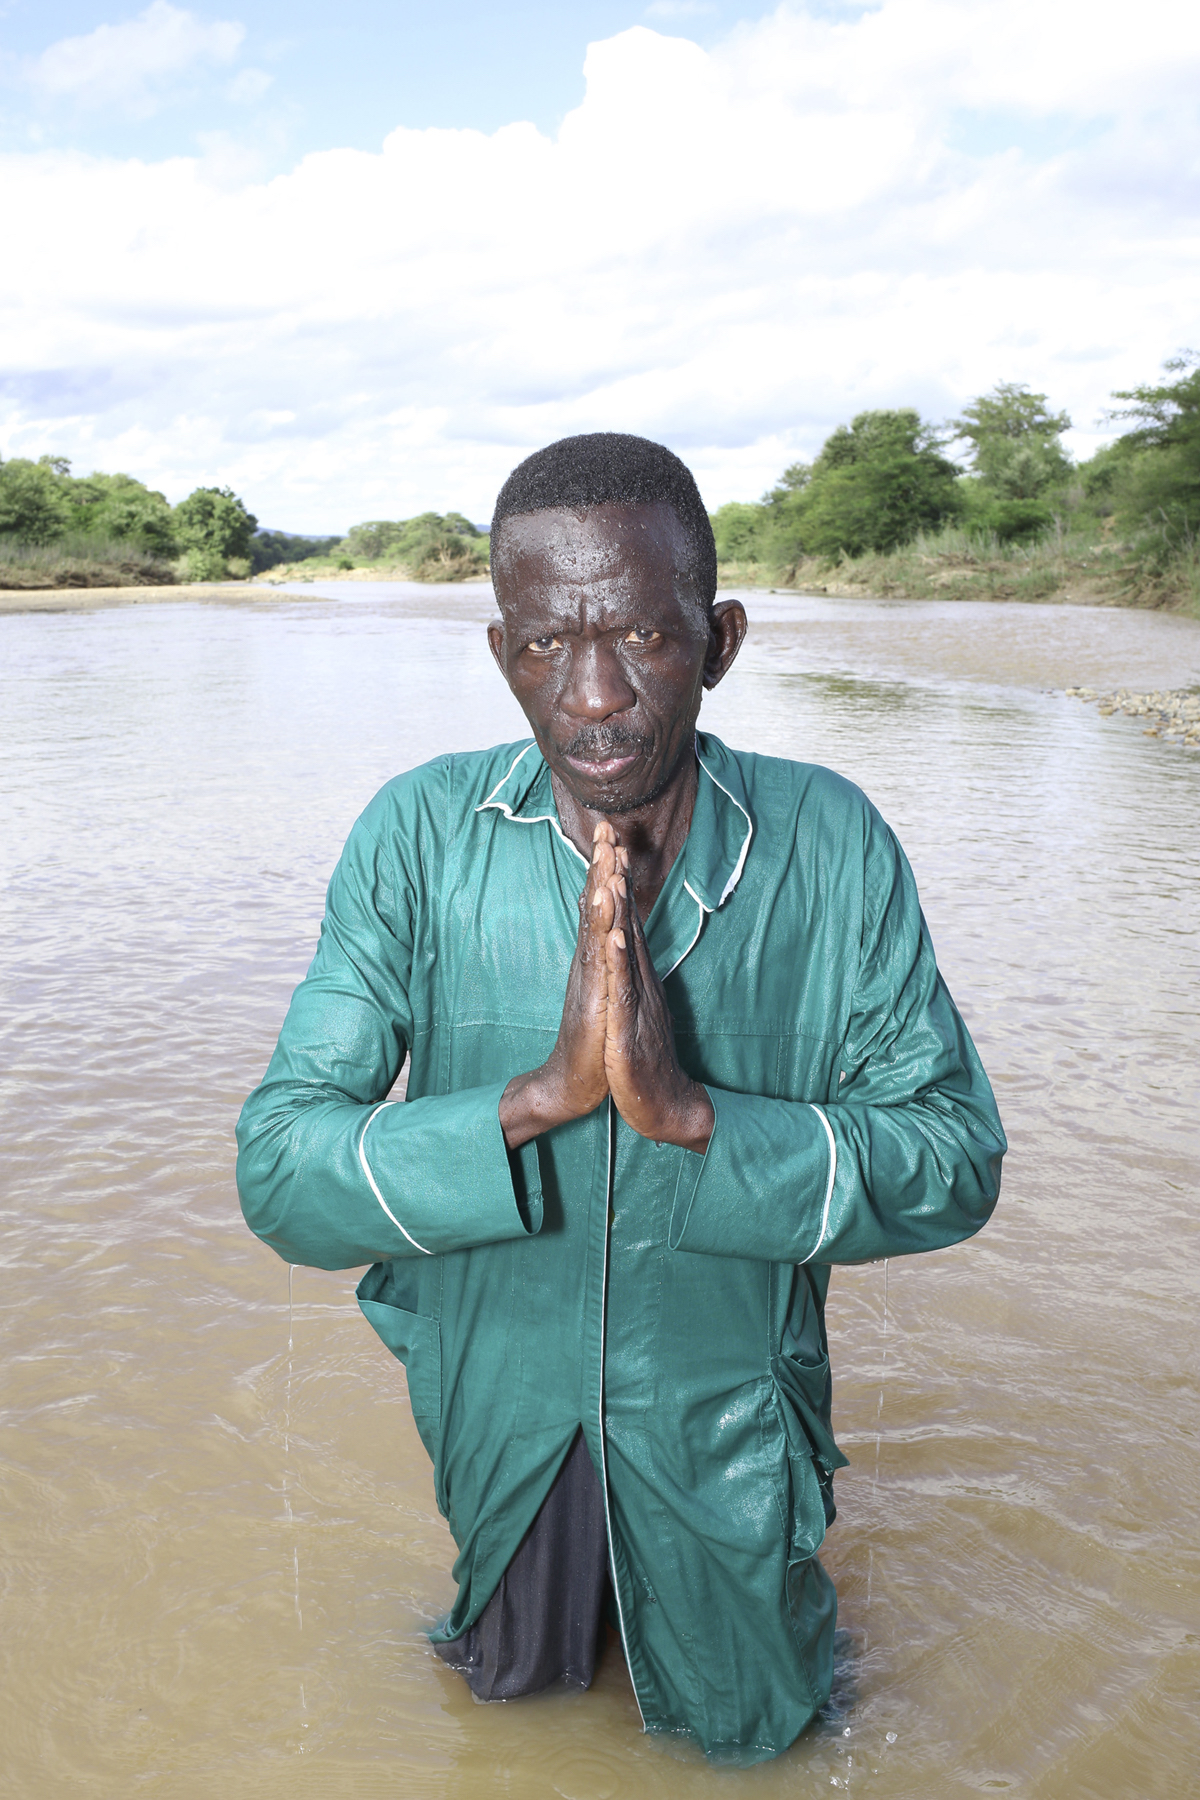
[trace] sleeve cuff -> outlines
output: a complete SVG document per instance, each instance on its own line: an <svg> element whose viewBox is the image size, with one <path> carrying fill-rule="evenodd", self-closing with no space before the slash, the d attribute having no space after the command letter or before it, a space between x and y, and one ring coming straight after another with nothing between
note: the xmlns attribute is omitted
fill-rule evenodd
<svg viewBox="0 0 1200 1800"><path fill-rule="evenodd" d="M707 1087L715 1115L714 1129L704 1155L682 1150L667 1240L673 1250L773 1261L805 1262L817 1255L827 1224L836 1163L834 1136L822 1108L806 1103L777 1100Z"/></svg>
<svg viewBox="0 0 1200 1800"><path fill-rule="evenodd" d="M403 1238L403 1253L439 1254L536 1233L542 1224L542 1194L536 1139L509 1153L497 1113L506 1083L408 1101L383 1103L370 1114L358 1137L358 1160L375 1201Z"/></svg>

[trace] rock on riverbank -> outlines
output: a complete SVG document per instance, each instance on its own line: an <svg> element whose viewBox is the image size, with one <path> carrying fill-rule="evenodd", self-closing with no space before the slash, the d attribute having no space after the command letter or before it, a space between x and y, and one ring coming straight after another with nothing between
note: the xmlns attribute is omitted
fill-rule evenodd
<svg viewBox="0 0 1200 1800"><path fill-rule="evenodd" d="M1145 720L1144 734L1175 741L1190 747L1200 747L1200 695L1190 690L1173 690L1141 694L1122 689L1105 694L1083 686L1065 689L1067 695L1088 703L1098 701L1101 717L1118 712Z"/></svg>

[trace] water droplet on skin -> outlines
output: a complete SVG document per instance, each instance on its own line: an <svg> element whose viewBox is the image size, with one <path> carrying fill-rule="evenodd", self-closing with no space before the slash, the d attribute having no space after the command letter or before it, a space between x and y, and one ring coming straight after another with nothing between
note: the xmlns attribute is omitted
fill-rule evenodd
<svg viewBox="0 0 1200 1800"><path fill-rule="evenodd" d="M851 1728L848 1727L844 1728L842 1733L843 1737L849 1737L851 1734Z"/></svg>
<svg viewBox="0 0 1200 1800"><path fill-rule="evenodd" d="M888 1731L885 1735L887 1743L891 1744L897 1742L897 1733Z"/></svg>

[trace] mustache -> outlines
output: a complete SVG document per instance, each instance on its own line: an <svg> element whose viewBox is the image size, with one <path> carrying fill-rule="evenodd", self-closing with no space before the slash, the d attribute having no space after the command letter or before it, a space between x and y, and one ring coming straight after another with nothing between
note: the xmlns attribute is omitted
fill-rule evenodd
<svg viewBox="0 0 1200 1800"><path fill-rule="evenodd" d="M576 757L588 760L603 760L613 756L637 752L645 753L653 747L653 738L619 725L582 728L569 743L560 747L560 754L567 757Z"/></svg>

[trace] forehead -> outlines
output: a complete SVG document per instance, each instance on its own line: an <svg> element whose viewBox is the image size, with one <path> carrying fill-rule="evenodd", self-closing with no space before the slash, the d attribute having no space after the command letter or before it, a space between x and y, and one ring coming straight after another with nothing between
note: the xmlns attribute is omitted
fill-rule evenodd
<svg viewBox="0 0 1200 1800"><path fill-rule="evenodd" d="M605 616L622 617L631 607L643 617L649 608L662 618L676 616L682 608L690 615L703 611L695 594L689 538L673 507L665 503L641 504L607 503L582 510L558 508L510 516L501 523L493 549L493 576L496 594L506 618L536 616L600 623Z"/></svg>

